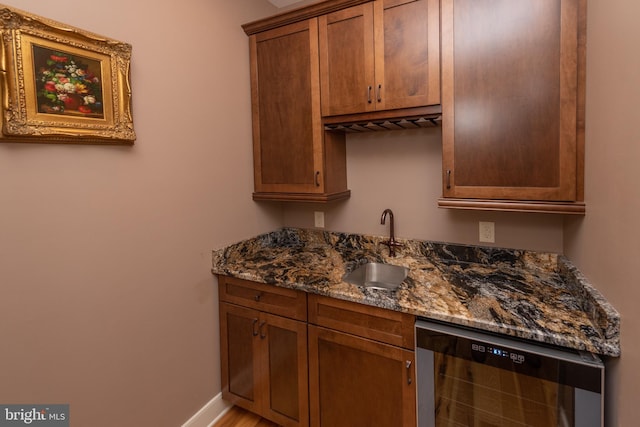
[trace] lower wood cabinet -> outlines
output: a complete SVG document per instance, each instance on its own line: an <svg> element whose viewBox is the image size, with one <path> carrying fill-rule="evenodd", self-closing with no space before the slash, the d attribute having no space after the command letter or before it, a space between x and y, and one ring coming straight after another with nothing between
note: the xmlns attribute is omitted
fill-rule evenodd
<svg viewBox="0 0 640 427"><path fill-rule="evenodd" d="M416 427L415 359L413 347L413 316L382 309L309 294L309 322L324 326L309 325L309 362L310 414L312 427L334 427L338 426L353 427ZM338 329L329 329L329 324ZM402 348L403 342L409 348Z"/></svg>
<svg viewBox="0 0 640 427"><path fill-rule="evenodd" d="M219 275L222 396L226 400L283 426L343 427L416 427L416 402L413 316L380 308Z"/></svg>
<svg viewBox="0 0 640 427"><path fill-rule="evenodd" d="M345 426L354 427L416 427L416 417L414 372L414 352L408 350L320 327L309 325L309 361L311 425L327 427Z"/></svg>
<svg viewBox="0 0 640 427"><path fill-rule="evenodd" d="M221 349L222 395L225 400L271 420L282 426L308 426L307 323L264 311L270 309L277 312L281 308L287 311L290 307L273 306L261 300L266 294L277 297L280 293L292 295L282 295L281 302L287 301L293 295L293 300L307 295L295 291L233 279L220 277L220 315ZM254 297L247 300L249 305L260 306L262 310L229 303L223 300L246 294L249 290L254 290ZM306 298L299 299L306 304ZM264 287L264 293L260 286Z"/></svg>

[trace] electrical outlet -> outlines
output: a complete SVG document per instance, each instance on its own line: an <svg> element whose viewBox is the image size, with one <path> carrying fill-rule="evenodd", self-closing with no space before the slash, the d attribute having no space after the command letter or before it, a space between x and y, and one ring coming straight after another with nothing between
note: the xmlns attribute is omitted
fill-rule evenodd
<svg viewBox="0 0 640 427"><path fill-rule="evenodd" d="M324 228L325 224L324 223L324 212L320 211L315 211L314 214L314 224L316 228Z"/></svg>
<svg viewBox="0 0 640 427"><path fill-rule="evenodd" d="M487 243L495 243L495 222L485 222L479 221L479 241Z"/></svg>

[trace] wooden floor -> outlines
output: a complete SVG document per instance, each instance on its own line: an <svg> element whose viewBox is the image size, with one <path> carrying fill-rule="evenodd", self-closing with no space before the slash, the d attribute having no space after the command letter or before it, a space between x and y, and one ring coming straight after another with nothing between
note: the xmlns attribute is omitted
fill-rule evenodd
<svg viewBox="0 0 640 427"><path fill-rule="evenodd" d="M236 406L234 406L212 427L278 427L278 425L270 421L264 419L258 416Z"/></svg>

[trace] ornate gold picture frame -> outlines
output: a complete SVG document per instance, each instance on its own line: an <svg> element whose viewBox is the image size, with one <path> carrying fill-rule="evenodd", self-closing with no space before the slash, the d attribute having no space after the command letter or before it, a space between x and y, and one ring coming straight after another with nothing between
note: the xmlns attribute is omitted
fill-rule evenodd
<svg viewBox="0 0 640 427"><path fill-rule="evenodd" d="M0 98L2 105L2 131L0 135L0 142L133 144L135 136L131 111L131 93L129 71L132 45L104 37L0 4Z"/></svg>

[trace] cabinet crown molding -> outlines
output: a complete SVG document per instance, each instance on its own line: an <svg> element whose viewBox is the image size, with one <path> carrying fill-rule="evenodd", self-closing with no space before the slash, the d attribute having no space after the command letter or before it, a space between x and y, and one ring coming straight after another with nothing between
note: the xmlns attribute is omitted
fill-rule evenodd
<svg viewBox="0 0 640 427"><path fill-rule="evenodd" d="M250 22L241 26L247 35L251 35L285 25L308 19L360 4L369 2L372 0L328 0L287 11L262 19Z"/></svg>

